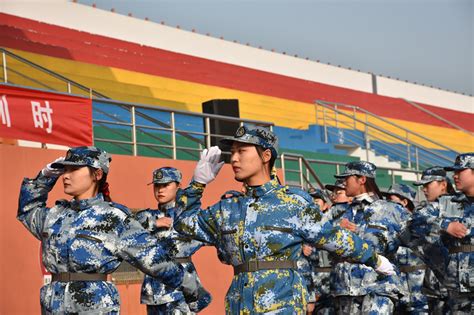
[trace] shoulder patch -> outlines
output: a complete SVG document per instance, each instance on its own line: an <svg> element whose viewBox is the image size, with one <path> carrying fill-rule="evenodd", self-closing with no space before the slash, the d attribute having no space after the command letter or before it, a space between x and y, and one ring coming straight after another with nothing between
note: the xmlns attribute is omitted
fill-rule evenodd
<svg viewBox="0 0 474 315"><path fill-rule="evenodd" d="M232 190L225 192L221 197L221 199L227 199L235 197L239 197L242 196L242 193L238 191Z"/></svg>
<svg viewBox="0 0 474 315"><path fill-rule="evenodd" d="M126 214L126 215L130 215L132 214L130 210L125 206L124 205L113 202L109 202L109 204L110 206L120 210Z"/></svg>

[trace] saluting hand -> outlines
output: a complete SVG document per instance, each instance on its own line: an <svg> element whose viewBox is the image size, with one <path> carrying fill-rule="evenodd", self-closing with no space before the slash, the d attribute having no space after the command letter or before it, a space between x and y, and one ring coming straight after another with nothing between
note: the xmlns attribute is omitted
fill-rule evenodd
<svg viewBox="0 0 474 315"><path fill-rule="evenodd" d="M458 222L451 222L448 226L446 232L452 236L458 238L464 238L467 234L467 229L462 223Z"/></svg>
<svg viewBox="0 0 474 315"><path fill-rule="evenodd" d="M208 149L204 149L200 155L200 159L194 171L193 179L197 182L203 184L207 184L215 179L225 161L219 162L221 154L221 150L217 146L213 146Z"/></svg>
<svg viewBox="0 0 474 315"><path fill-rule="evenodd" d="M340 225L341 227L346 229L352 232L356 232L357 230L357 225L354 223L350 221L346 218L343 218L340 223Z"/></svg>
<svg viewBox="0 0 474 315"><path fill-rule="evenodd" d="M63 157L59 157L54 161L46 165L42 170L42 175L46 176L47 177L59 177L64 174L65 171L64 168L53 168L51 164L63 162L65 158Z"/></svg>
<svg viewBox="0 0 474 315"><path fill-rule="evenodd" d="M155 225L156 223L156 227L161 228L170 228L172 224L173 221L172 218L168 217L163 217L158 219L157 218Z"/></svg>

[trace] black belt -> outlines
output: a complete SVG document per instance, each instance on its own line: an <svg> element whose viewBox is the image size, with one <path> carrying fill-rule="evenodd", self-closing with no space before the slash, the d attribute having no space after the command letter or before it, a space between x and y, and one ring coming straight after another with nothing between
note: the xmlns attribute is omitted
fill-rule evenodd
<svg viewBox="0 0 474 315"><path fill-rule="evenodd" d="M76 273L60 272L62 273L52 274L52 281L64 282L77 281L107 281L107 274L89 273Z"/></svg>
<svg viewBox="0 0 474 315"><path fill-rule="evenodd" d="M400 269L400 272L407 273L408 273L420 270L426 270L426 265L415 265L411 266L402 266L398 269Z"/></svg>
<svg viewBox="0 0 474 315"><path fill-rule="evenodd" d="M468 253L469 252L474 252L474 245L459 245L461 246L456 246L449 248L449 253L452 254L464 252Z"/></svg>
<svg viewBox="0 0 474 315"><path fill-rule="evenodd" d="M296 261L287 260L283 261L258 261L254 260L250 261L244 263L240 265L234 266L234 275L245 272L254 272L259 270L278 269L297 269L297 265Z"/></svg>
<svg viewBox="0 0 474 315"><path fill-rule="evenodd" d="M192 263L191 257L179 257L174 258L174 261L178 263Z"/></svg>
<svg viewBox="0 0 474 315"><path fill-rule="evenodd" d="M330 272L332 271L332 267L316 267L315 270L317 272Z"/></svg>

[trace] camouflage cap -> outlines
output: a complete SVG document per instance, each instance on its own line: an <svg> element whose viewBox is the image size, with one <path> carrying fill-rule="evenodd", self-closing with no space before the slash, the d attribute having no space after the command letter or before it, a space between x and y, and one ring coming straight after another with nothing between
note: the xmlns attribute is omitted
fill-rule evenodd
<svg viewBox="0 0 474 315"><path fill-rule="evenodd" d="M420 180L413 183L413 185L418 186L424 185L431 182L435 181L439 181L448 180L446 172L443 167L435 166L436 167L432 167L428 168L423 171L422 176Z"/></svg>
<svg viewBox="0 0 474 315"><path fill-rule="evenodd" d="M98 169L102 169L105 174L109 172L110 163L112 159L110 155L105 151L97 147L91 146L83 146L69 149L66 154L64 161L54 163L50 166L53 168L63 168L68 165L75 166L89 166Z"/></svg>
<svg viewBox="0 0 474 315"><path fill-rule="evenodd" d="M456 158L453 166L445 167L444 166L444 170L449 171L453 171L465 169L474 169L474 152L469 152L471 153L467 153L459 154Z"/></svg>
<svg viewBox="0 0 474 315"><path fill-rule="evenodd" d="M245 126L240 126L236 131L233 137L228 137L221 140L220 142L223 146L227 148L231 146L235 142L245 143L257 145L262 147L265 149L270 149L272 153L272 156L277 157L278 139L276 135L271 131L265 128L261 127L255 127L253 128Z"/></svg>
<svg viewBox="0 0 474 315"><path fill-rule="evenodd" d="M174 182L180 183L182 179L182 175L180 171L178 169L171 167L163 167L155 170L154 169L152 182L147 185L154 184L163 184L167 183Z"/></svg>
<svg viewBox="0 0 474 315"><path fill-rule="evenodd" d="M372 163L364 161L353 161L346 164L344 172L340 174L334 175L337 178L344 178L349 176L356 175L365 176L371 178L375 178L376 174L376 166Z"/></svg>
<svg viewBox="0 0 474 315"><path fill-rule="evenodd" d="M396 195L409 200L413 202L415 200L416 192L416 191L409 186L405 184L393 184L389 189L387 192L383 193L385 195Z"/></svg>
<svg viewBox="0 0 474 315"><path fill-rule="evenodd" d="M414 190L409 186L405 184L393 184L386 193L385 191L381 194L387 197L391 195L395 195L403 199L407 199L409 203L410 208L412 208L413 210L416 193L416 191Z"/></svg>
<svg viewBox="0 0 474 315"><path fill-rule="evenodd" d="M329 184L325 185L325 189L326 189L332 192L333 191L337 189L345 189L345 184L343 179L341 178L336 179L334 186Z"/></svg>
<svg viewBox="0 0 474 315"><path fill-rule="evenodd" d="M322 199L325 203L327 203L329 202L329 198L327 194L324 190L315 188L310 188L309 190L308 188L308 193L311 197L316 198Z"/></svg>

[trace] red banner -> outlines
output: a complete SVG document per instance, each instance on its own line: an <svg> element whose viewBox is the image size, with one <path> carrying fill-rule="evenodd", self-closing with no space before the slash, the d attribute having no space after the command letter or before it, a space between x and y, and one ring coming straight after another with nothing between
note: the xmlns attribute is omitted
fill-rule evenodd
<svg viewBox="0 0 474 315"><path fill-rule="evenodd" d="M93 144L92 117L92 103L91 99L22 88L5 85L0 85L0 137L34 141L44 143L58 144L73 147Z"/></svg>

